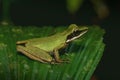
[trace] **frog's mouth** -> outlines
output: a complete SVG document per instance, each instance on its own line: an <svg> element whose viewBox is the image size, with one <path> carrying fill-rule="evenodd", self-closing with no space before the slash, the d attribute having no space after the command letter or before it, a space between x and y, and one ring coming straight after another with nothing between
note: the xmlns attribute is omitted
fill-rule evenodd
<svg viewBox="0 0 120 80"><path fill-rule="evenodd" d="M66 41L67 43L72 41L80 37L88 31L88 29L83 30L81 31L82 30L77 30L75 31L69 35L68 36Z"/></svg>

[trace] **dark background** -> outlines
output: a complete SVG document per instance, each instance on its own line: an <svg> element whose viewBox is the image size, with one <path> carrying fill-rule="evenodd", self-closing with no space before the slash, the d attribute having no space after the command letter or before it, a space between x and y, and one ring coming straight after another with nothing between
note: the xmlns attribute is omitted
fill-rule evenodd
<svg viewBox="0 0 120 80"><path fill-rule="evenodd" d="M73 15L69 13L67 9L66 8L66 4L65 0L17 0L11 4L10 9L10 14L12 22L16 25L23 25L25 26L30 25L43 26L47 25L47 26L51 25L53 26L68 25L72 23L78 24L81 25L93 25L95 24L100 26L106 30L106 33L104 37L104 43L106 44L106 48L105 49L104 54L95 72L95 74L98 78L100 80L116 80L120 79L120 61L120 55L119 50L120 50L119 46L120 36L120 6L118 1L112 0L106 0L106 4L108 5L109 11L109 16L106 18L102 19L98 19L97 16L96 12L94 11L92 3L88 0L84 0L84 2L81 7L77 13Z"/></svg>

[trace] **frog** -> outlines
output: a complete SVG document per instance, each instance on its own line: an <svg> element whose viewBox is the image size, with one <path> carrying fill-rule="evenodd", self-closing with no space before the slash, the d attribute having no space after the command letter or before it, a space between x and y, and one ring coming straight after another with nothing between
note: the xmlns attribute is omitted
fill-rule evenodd
<svg viewBox="0 0 120 80"><path fill-rule="evenodd" d="M71 24L67 29L61 32L59 32L50 36L43 37L39 38L35 38L26 40L17 41L16 43L16 47L17 51L25 55L29 58L33 60L40 61L38 62L45 63L59 63L68 62L68 60L64 60L60 58L60 55L59 50L62 49L66 48L67 45L73 41L79 38L85 34L88 30L88 27L84 26L80 26L82 27L75 25L77 24Z"/></svg>

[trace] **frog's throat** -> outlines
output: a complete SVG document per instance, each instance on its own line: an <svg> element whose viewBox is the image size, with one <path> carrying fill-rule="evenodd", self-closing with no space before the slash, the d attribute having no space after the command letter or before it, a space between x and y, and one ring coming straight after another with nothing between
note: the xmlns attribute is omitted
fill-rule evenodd
<svg viewBox="0 0 120 80"><path fill-rule="evenodd" d="M70 42L80 37L87 32L87 30L83 32L77 36L74 36L73 38L66 40L66 43Z"/></svg>

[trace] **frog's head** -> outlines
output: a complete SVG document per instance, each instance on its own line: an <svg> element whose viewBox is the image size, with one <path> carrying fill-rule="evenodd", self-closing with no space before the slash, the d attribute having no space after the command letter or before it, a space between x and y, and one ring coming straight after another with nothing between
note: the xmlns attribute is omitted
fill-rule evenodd
<svg viewBox="0 0 120 80"><path fill-rule="evenodd" d="M71 24L67 30L66 32L67 36L66 43L67 41L67 43L72 41L80 37L88 31L88 27L83 26L85 27L78 27L77 25L73 24Z"/></svg>

